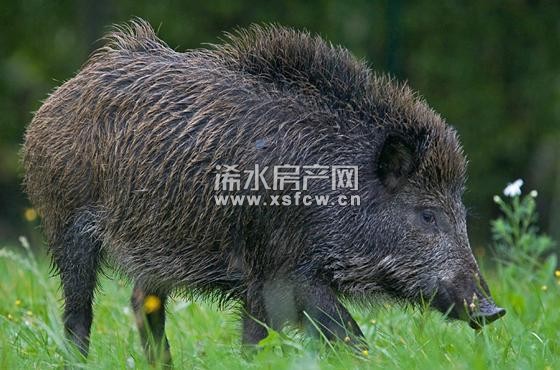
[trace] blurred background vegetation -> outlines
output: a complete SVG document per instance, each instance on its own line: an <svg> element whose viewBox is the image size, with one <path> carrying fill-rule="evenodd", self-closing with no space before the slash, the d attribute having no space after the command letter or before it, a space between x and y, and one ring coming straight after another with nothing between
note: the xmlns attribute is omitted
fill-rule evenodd
<svg viewBox="0 0 560 370"><path fill-rule="evenodd" d="M21 173L18 154L26 125L47 94L76 72L111 24L125 22L135 15L149 20L168 44L180 51L219 41L222 32L253 23L273 22L319 33L334 43L344 45L358 56L366 59L374 69L390 73L418 90L459 132L470 161L468 188L465 201L471 210L469 222L473 245L480 253L489 240L489 220L499 212L491 197L502 190L507 182L521 177L526 180L525 190L537 189L542 228L556 239L560 239L560 82L560 2L531 0L478 1L408 1L330 0L257 2L253 0L188 1L108 0L24 0L2 2L0 21L2 28L0 35L0 243L15 244L18 235L25 234L39 238L37 231L38 222L21 190Z"/></svg>

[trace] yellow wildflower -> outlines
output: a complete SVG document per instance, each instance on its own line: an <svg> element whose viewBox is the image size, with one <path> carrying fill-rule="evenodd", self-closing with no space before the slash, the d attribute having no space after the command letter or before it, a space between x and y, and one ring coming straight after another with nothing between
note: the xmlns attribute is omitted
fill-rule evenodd
<svg viewBox="0 0 560 370"><path fill-rule="evenodd" d="M24 217L28 222L32 222L36 220L38 215L37 214L36 210L33 208L26 208L24 212Z"/></svg>
<svg viewBox="0 0 560 370"><path fill-rule="evenodd" d="M149 314L159 310L161 306L161 302L159 298L157 296L153 295L148 295L144 300L144 311Z"/></svg>
<svg viewBox="0 0 560 370"><path fill-rule="evenodd" d="M15 305L18 306L20 306L22 302L21 301L20 299L16 299L15 301Z"/></svg>
<svg viewBox="0 0 560 370"><path fill-rule="evenodd" d="M555 272L555 276L558 278L560 278L560 270L556 270Z"/></svg>
<svg viewBox="0 0 560 370"><path fill-rule="evenodd" d="M363 354L361 355L368 356L369 354L369 353L367 349L363 350L361 353Z"/></svg>

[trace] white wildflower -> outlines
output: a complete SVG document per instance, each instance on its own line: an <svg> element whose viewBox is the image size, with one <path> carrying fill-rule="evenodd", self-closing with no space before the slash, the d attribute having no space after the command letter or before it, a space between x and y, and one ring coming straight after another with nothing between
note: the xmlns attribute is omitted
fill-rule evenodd
<svg viewBox="0 0 560 370"><path fill-rule="evenodd" d="M504 195L509 197L513 197L517 196L521 194L521 188L523 184L524 183L522 179L518 179L513 182L508 184L504 190L503 193Z"/></svg>
<svg viewBox="0 0 560 370"><path fill-rule="evenodd" d="M539 195L538 194L537 190L533 190L530 192L530 196L534 198L535 198Z"/></svg>
<svg viewBox="0 0 560 370"><path fill-rule="evenodd" d="M135 361L133 357L128 357L126 360L126 367L129 369L134 369L135 367Z"/></svg>
<svg viewBox="0 0 560 370"><path fill-rule="evenodd" d="M25 236L21 236L18 238L20 243L24 248L28 250L30 249L30 245L28 240Z"/></svg>

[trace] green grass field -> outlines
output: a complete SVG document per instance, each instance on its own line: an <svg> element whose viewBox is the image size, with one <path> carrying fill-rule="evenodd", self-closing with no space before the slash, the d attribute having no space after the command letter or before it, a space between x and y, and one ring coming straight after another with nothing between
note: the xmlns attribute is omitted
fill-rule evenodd
<svg viewBox="0 0 560 370"><path fill-rule="evenodd" d="M175 368L230 369L340 369L367 368L410 369L560 369L560 273L552 239L538 232L536 208L536 190L522 197L518 188L516 194L493 198L503 215L491 223L493 239L491 245L496 257L486 257L482 262L494 261L492 269L481 266L498 305L507 308L508 315L476 333L464 323L447 321L440 313L406 307L381 300L373 303L369 309L349 306L369 342L369 350L359 354L343 344L310 339L293 329L281 333L273 332L259 344L260 350L251 353L243 352L240 345L240 328L235 307L222 310L208 302L176 300L167 305L168 313L167 330ZM60 315L62 305L58 277L51 277L48 258L34 256L26 239L22 238L20 248L0 248L0 369L43 369L68 367L98 369L137 369L149 368L141 348L129 302L131 288L128 283L105 275L101 280L94 308L94 316L89 357L85 362L65 340Z"/></svg>
<svg viewBox="0 0 560 370"><path fill-rule="evenodd" d="M310 340L294 330L281 333L272 333L262 343L262 350L251 356L241 353L239 335L240 330L235 309L220 310L215 305L198 301L173 300L168 308L168 332L175 368L242 369L317 369L385 368L420 369L452 368L469 369L558 369L560 361L560 278L555 258L550 258L535 271L522 270L515 266L505 267L486 272L494 297L509 312L504 318L477 333L463 323L446 321L440 314L401 306L388 302L381 302L371 309L351 309L369 341L370 351L360 356L341 345L322 344L317 340ZM39 369L60 368L66 365L95 369L114 369L149 368L143 354L131 311L128 304L131 287L123 281L104 277L95 303L90 356L84 364L66 350L60 316L61 303L58 277L50 277L48 259L36 259L21 247L19 252L6 248L0 251L0 369Z"/></svg>

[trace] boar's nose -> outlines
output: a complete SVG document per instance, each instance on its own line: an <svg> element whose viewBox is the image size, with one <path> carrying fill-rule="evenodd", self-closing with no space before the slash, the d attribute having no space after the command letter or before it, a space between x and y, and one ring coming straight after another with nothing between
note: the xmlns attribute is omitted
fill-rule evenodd
<svg viewBox="0 0 560 370"><path fill-rule="evenodd" d="M503 308L497 307L492 300L487 298L482 298L476 310L472 312L469 318L469 325L474 329L479 329L483 326L492 322L498 319L506 314L506 310Z"/></svg>

